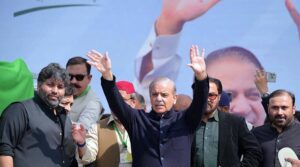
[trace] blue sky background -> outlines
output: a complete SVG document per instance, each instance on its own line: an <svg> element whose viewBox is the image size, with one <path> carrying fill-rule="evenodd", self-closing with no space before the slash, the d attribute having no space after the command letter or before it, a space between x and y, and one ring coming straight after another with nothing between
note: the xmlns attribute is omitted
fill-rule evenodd
<svg viewBox="0 0 300 167"><path fill-rule="evenodd" d="M113 70L119 80L134 80L134 59L145 40L161 8L161 0L148 0L142 1L132 0L15 0L13 1L0 1L0 61L12 61L18 58L23 58L32 72L38 73L41 68L52 62L59 62L63 67L69 58L77 55L83 56L91 49L95 49L101 52L109 51L113 65ZM190 85L192 81L192 71L184 65L188 63L188 49L194 43L206 48L207 53L220 48L235 45L244 47L250 50L259 58L266 70L277 73L277 82L269 85L271 91L280 88L288 89L296 94L297 103L299 107L300 88L299 61L300 46L298 33L295 25L285 7L283 0L270 1L262 0L232 0L228 1L222 1L202 17L186 24L182 33L178 52L183 58L181 69L177 81L178 93L186 93L191 94ZM15 12L35 7L53 5L64 5L66 4L88 4L93 6L60 8L40 11L14 17ZM100 75L93 69L93 77L92 86L99 96L106 109L109 111L99 83ZM300 1L294 0L296 7L300 12Z"/></svg>

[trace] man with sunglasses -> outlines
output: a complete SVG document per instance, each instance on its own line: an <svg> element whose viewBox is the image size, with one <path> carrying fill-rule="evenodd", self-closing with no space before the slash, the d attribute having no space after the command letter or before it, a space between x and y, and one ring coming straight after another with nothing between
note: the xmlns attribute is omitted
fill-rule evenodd
<svg viewBox="0 0 300 167"><path fill-rule="evenodd" d="M203 115L201 122L196 132L195 139L192 146L192 167L224 166L236 167L241 166L246 166L253 167L258 166L262 159L261 153L261 149L255 137L248 129L244 118L220 111L218 107L221 96L222 90L222 85L220 80L213 78L209 78L209 87L208 102L206 110ZM243 160L241 161L241 155L243 155Z"/></svg>
<svg viewBox="0 0 300 167"><path fill-rule="evenodd" d="M91 66L87 63L85 58L79 57L74 57L69 59L66 65L66 68L70 76L70 82L75 88L74 97L75 97L73 105L69 114L70 118L74 122L82 123L85 129L90 129L91 125L95 123L99 120L101 112L103 109L99 99L89 85L93 76L90 74Z"/></svg>

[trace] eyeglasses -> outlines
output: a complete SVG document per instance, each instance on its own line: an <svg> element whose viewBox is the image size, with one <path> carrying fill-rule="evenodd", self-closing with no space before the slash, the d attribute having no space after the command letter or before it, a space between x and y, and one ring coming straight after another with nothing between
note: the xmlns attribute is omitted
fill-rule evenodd
<svg viewBox="0 0 300 167"><path fill-rule="evenodd" d="M208 95L208 99L213 100L215 100L217 98L218 94L213 93L209 93Z"/></svg>
<svg viewBox="0 0 300 167"><path fill-rule="evenodd" d="M70 81L72 81L74 77L77 81L82 81L87 74L83 75L85 74L80 74L72 75L74 74L69 74L70 77Z"/></svg>

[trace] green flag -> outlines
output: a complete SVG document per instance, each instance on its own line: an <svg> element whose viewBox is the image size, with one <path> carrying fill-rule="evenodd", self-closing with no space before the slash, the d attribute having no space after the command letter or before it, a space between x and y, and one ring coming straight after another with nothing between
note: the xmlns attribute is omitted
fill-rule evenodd
<svg viewBox="0 0 300 167"><path fill-rule="evenodd" d="M33 78L32 74L27 67L26 63L21 59L16 59L15 61L11 62L6 62L0 61L0 115L1 115L3 111L10 103L27 99L32 98L34 93L34 89Z"/></svg>

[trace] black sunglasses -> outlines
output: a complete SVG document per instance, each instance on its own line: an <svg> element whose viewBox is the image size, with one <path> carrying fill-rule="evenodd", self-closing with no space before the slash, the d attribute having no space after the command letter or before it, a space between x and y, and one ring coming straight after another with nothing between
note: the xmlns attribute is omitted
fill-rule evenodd
<svg viewBox="0 0 300 167"><path fill-rule="evenodd" d="M208 95L208 99L213 100L215 100L217 98L218 94L210 93Z"/></svg>
<svg viewBox="0 0 300 167"><path fill-rule="evenodd" d="M77 81L82 81L86 75L82 74L78 74L74 75L73 74L69 74L70 78L70 81L73 80L74 77Z"/></svg>

